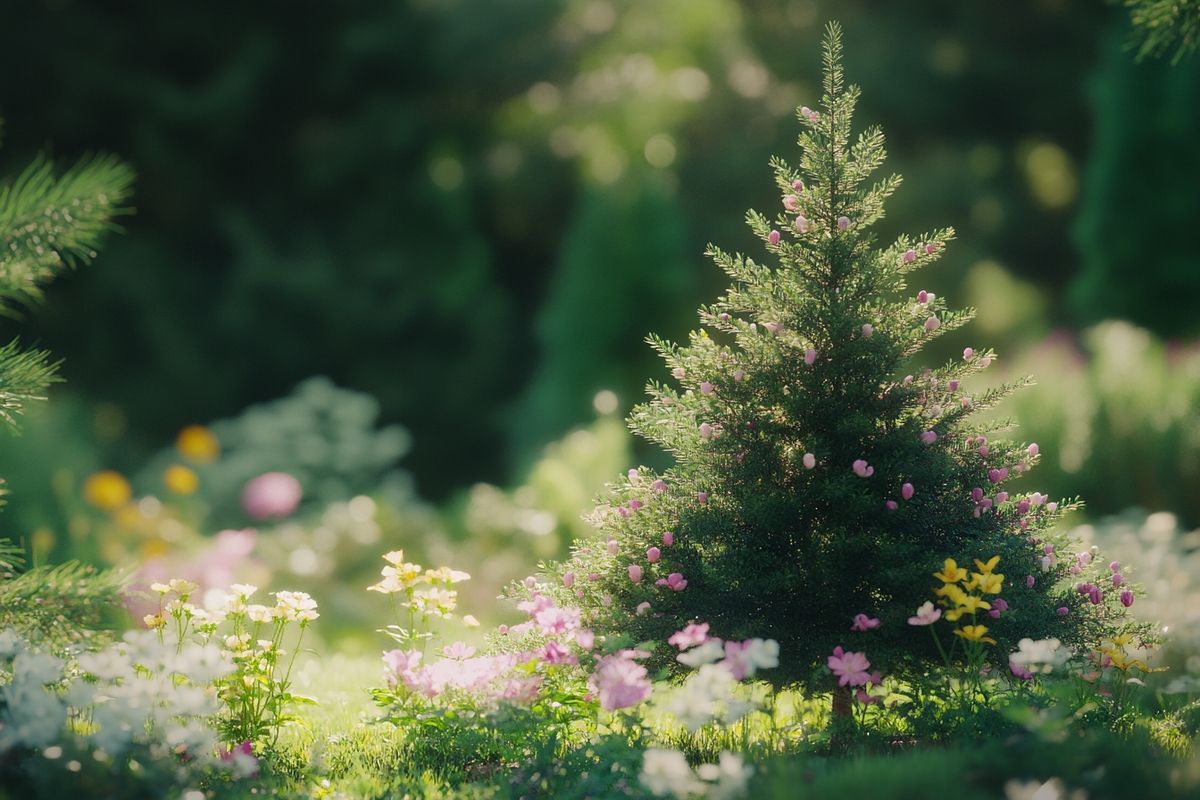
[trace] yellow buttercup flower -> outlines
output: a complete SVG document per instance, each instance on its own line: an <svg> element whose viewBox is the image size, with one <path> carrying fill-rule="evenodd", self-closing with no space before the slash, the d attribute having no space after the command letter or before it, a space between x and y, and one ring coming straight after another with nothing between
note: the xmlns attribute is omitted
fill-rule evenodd
<svg viewBox="0 0 1200 800"><path fill-rule="evenodd" d="M176 494L185 495L193 494L199 488L199 480L197 474L191 469L182 465L176 464L168 467L164 472L163 481L168 490Z"/></svg>
<svg viewBox="0 0 1200 800"><path fill-rule="evenodd" d="M942 572L934 572L933 576L947 584L953 584L963 580L967 577L967 569L959 567L954 559L948 558L944 560L944 568Z"/></svg>
<svg viewBox="0 0 1200 800"><path fill-rule="evenodd" d="M185 458L196 463L205 464L215 461L220 453L220 443L213 433L206 427L199 425L189 425L181 430L176 439L176 449Z"/></svg>
<svg viewBox="0 0 1200 800"><path fill-rule="evenodd" d="M93 474L85 481L83 489L85 498L91 505L106 511L115 511L126 505L132 497L132 488L124 476L114 470L105 470Z"/></svg>
<svg viewBox="0 0 1200 800"><path fill-rule="evenodd" d="M985 563L980 561L979 559L975 559L974 562L978 571L984 574L991 574L999 562L1001 557L997 555L992 557L989 561Z"/></svg>
<svg viewBox="0 0 1200 800"><path fill-rule="evenodd" d="M968 625L954 630L954 634L963 638L969 641L980 641L996 645L996 641L990 637L986 636L988 629L985 625Z"/></svg>
<svg viewBox="0 0 1200 800"><path fill-rule="evenodd" d="M1000 574L982 573L972 573L970 581L965 585L969 589L977 588L981 592L985 594L999 594L1002 590L1004 575Z"/></svg>

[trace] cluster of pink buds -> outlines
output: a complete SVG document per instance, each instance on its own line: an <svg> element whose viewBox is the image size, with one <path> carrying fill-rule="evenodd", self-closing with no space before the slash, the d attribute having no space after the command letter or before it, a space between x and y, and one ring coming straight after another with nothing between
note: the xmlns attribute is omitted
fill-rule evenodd
<svg viewBox="0 0 1200 800"><path fill-rule="evenodd" d="M817 111L813 110L806 106L802 106L799 113L812 124L815 124L819 118L819 114Z"/></svg>

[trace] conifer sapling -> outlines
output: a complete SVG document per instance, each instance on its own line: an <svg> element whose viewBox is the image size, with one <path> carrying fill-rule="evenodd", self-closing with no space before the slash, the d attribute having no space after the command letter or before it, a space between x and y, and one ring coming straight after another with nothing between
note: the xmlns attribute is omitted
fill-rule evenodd
<svg viewBox="0 0 1200 800"><path fill-rule="evenodd" d="M692 622L703 622L726 641L768 636L780 642L780 665L771 679L817 691L832 690L837 680L828 660L866 653L874 671L915 678L944 662L924 627L938 621L935 574L949 557L970 566L978 558L992 597L959 636L978 644L997 642L988 660L1003 670L1019 639L1055 637L1068 647L1095 645L1121 621L1125 606L1111 587L1093 596L1074 590L1067 539L1050 529L1059 516L1077 504L1004 488L1039 461L1038 447L994 439L1002 424L980 424L975 417L1021 384L971 392L967 380L994 362L995 352L979 346L940 366L923 366L918 357L929 342L971 320L972 310L953 310L942 297L909 288L911 274L941 257L954 232L942 228L878 247L872 229L901 180L895 175L868 182L884 161L884 137L875 126L854 135L851 119L860 90L843 84L840 29L831 23L825 37L822 107L800 109L799 163L771 160L781 205L770 215L749 211L747 223L763 244L768 264L710 246L707 253L734 283L716 302L698 310L702 326L682 345L651 336L672 380L648 384L649 401L635 407L628 422L635 432L671 452L676 464L660 476L644 468L629 471L591 516L599 536L578 542L568 563L547 565L548 583L567 602L582 605L593 629L637 642L660 642ZM656 653L661 666L675 666L669 651Z"/></svg>

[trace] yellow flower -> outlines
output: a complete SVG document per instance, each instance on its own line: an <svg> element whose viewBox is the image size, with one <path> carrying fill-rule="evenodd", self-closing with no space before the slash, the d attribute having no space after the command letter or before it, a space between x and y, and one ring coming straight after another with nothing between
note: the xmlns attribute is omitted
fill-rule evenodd
<svg viewBox="0 0 1200 800"><path fill-rule="evenodd" d="M199 425L189 425L181 430L176 439L176 449L185 458L196 463L206 464L215 461L220 453L220 443L212 432L206 427Z"/></svg>
<svg viewBox="0 0 1200 800"><path fill-rule="evenodd" d="M954 630L953 633L969 641L980 641L992 644L996 644L996 640L986 636L988 629L985 625L968 625Z"/></svg>
<svg viewBox="0 0 1200 800"><path fill-rule="evenodd" d="M977 559L973 560L980 573L991 574L994 569L1000 561L1000 555L995 555L986 564Z"/></svg>
<svg viewBox="0 0 1200 800"><path fill-rule="evenodd" d="M954 559L947 558L944 562L944 567L943 572L934 572L933 576L947 584L953 584L965 579L967 576L967 569L959 567Z"/></svg>
<svg viewBox="0 0 1200 800"><path fill-rule="evenodd" d="M198 477L193 470L183 465L176 464L168 467L164 472L163 481L168 490L176 494L185 495L193 494L198 489L199 483Z"/></svg>
<svg viewBox="0 0 1200 800"><path fill-rule="evenodd" d="M132 496L132 491L129 483L124 476L114 470L105 470L91 475L86 480L83 489L85 498L91 505L106 511L114 511L123 507L129 502Z"/></svg>
<svg viewBox="0 0 1200 800"><path fill-rule="evenodd" d="M952 583L948 583L934 591L937 596L947 598L956 605L961 605L965 603L968 596L966 592L960 587Z"/></svg>
<svg viewBox="0 0 1200 800"><path fill-rule="evenodd" d="M972 573L970 581L965 585L969 589L978 588L981 593L988 594L999 594L1002 590L1004 575L1000 574L982 573Z"/></svg>
<svg viewBox="0 0 1200 800"><path fill-rule="evenodd" d="M979 610L990 610L991 606L988 602L979 597L968 595L964 593L960 599L956 599L956 608L947 611L945 616L948 621L956 621L964 614L973 614Z"/></svg>
<svg viewBox="0 0 1200 800"><path fill-rule="evenodd" d="M1110 638L1110 641L1115 645L1123 648L1132 642L1132 635L1128 633L1123 633Z"/></svg>

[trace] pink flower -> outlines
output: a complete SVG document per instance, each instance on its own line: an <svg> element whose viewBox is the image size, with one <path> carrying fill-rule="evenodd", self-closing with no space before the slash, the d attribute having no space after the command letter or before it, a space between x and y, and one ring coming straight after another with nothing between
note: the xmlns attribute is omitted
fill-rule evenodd
<svg viewBox="0 0 1200 800"><path fill-rule="evenodd" d="M682 591L687 587L688 583L681 573L675 572L669 574L666 580L667 582L667 587L674 591L678 592Z"/></svg>
<svg viewBox="0 0 1200 800"><path fill-rule="evenodd" d="M920 290L917 297L919 304L924 305L928 303L930 298L929 293L925 290Z"/></svg>
<svg viewBox="0 0 1200 800"><path fill-rule="evenodd" d="M1118 587L1122 585L1123 581L1123 576L1118 573L1114 573L1112 576L1112 583L1114 587Z"/></svg>
<svg viewBox="0 0 1200 800"><path fill-rule="evenodd" d="M574 664L578 663L578 659L565 647L552 640L547 642L540 654L541 660L548 664Z"/></svg>
<svg viewBox="0 0 1200 800"><path fill-rule="evenodd" d="M849 218L845 216L839 216L837 220L837 226L839 230L844 231L848 229L851 223Z"/></svg>
<svg viewBox="0 0 1200 800"><path fill-rule="evenodd" d="M899 504L895 500L889 499L885 501L885 507L890 511L894 511L899 508Z"/></svg>
<svg viewBox="0 0 1200 800"><path fill-rule="evenodd" d="M705 381L700 384L700 389L703 395L713 394L714 386L711 382Z"/></svg>
<svg viewBox="0 0 1200 800"><path fill-rule="evenodd" d="M771 230L768 236L768 242L772 245L776 245L780 242L781 236L779 230Z"/></svg>
<svg viewBox="0 0 1200 800"><path fill-rule="evenodd" d="M476 653L476 649L462 641L456 641L449 645L446 645L443 649L443 655L447 658L456 660L460 660L470 658Z"/></svg>
<svg viewBox="0 0 1200 800"><path fill-rule="evenodd" d="M814 454L810 453L806 453L802 459L803 466L807 469L813 469L816 464L816 460Z"/></svg>
<svg viewBox="0 0 1200 800"><path fill-rule="evenodd" d="M654 564L661 558L661 552L659 548L652 546L646 550L646 557L649 563Z"/></svg>
<svg viewBox="0 0 1200 800"><path fill-rule="evenodd" d="M643 601L636 606L635 611L636 615L640 616L646 613L651 608L651 604L647 601Z"/></svg>
<svg viewBox="0 0 1200 800"><path fill-rule="evenodd" d="M699 425L699 433L702 439L708 440L712 438L714 433L714 428L710 423L704 422Z"/></svg>
<svg viewBox="0 0 1200 800"><path fill-rule="evenodd" d="M906 501L911 500L914 495L915 489L911 483L906 482L902 486L901 493L902 499Z"/></svg>
<svg viewBox="0 0 1200 800"><path fill-rule="evenodd" d="M991 608L988 613L991 618L998 619L1004 611L1009 610L1009 604L1002 598L996 597L991 602Z"/></svg>
<svg viewBox="0 0 1200 800"><path fill-rule="evenodd" d="M1119 571L1120 567L1119 562L1114 560L1108 566L1111 572L1115 572Z"/></svg>
<svg viewBox="0 0 1200 800"><path fill-rule="evenodd" d="M974 350L970 347L966 347L963 351L963 360L971 360L974 356Z"/></svg>
<svg viewBox="0 0 1200 800"><path fill-rule="evenodd" d="M865 632L877 628L881 625L881 620L877 618L872 618L862 612L854 616L851 631Z"/></svg>
<svg viewBox="0 0 1200 800"><path fill-rule="evenodd" d="M744 369L739 368L734 371L732 378L736 382L742 382L745 378L745 374L746 374Z"/></svg>
<svg viewBox="0 0 1200 800"><path fill-rule="evenodd" d="M677 379L681 380L685 377L686 373L685 369L681 367L677 367L672 369L672 375Z"/></svg>
<svg viewBox="0 0 1200 800"><path fill-rule="evenodd" d="M798 199L795 195L785 195L783 198L783 204L786 210L793 212L797 210L799 206Z"/></svg>
<svg viewBox="0 0 1200 800"><path fill-rule="evenodd" d="M1132 606L1135 598L1134 594L1131 590L1127 589L1120 592L1119 599L1123 606L1127 608Z"/></svg>
<svg viewBox="0 0 1200 800"><path fill-rule="evenodd" d="M674 533L669 531L662 533L662 543L664 547L669 547L673 545L674 541Z"/></svg>
<svg viewBox="0 0 1200 800"><path fill-rule="evenodd" d="M623 650L611 655L602 657L597 663L595 671L589 680L589 687L596 693L603 708L610 711L631 707L648 699L652 689L646 668L634 660L637 651Z"/></svg>
<svg viewBox="0 0 1200 800"><path fill-rule="evenodd" d="M1060 616L1065 616L1069 614L1069 608L1064 606L1057 609L1057 614Z"/></svg>
<svg viewBox="0 0 1200 800"><path fill-rule="evenodd" d="M631 581L636 584L641 582L643 575L643 568L639 565L635 564L628 567L628 574Z"/></svg>
<svg viewBox="0 0 1200 800"><path fill-rule="evenodd" d="M935 316L929 316L924 323L924 329L928 332L932 332L938 329L941 324L939 319Z"/></svg>
<svg viewBox="0 0 1200 800"><path fill-rule="evenodd" d="M923 432L920 436L920 441L924 444L928 445L934 443L938 439L936 432L931 430Z"/></svg>
<svg viewBox="0 0 1200 800"><path fill-rule="evenodd" d="M950 393L956 393L959 387L959 382L957 379L953 379L948 382L948 389Z"/></svg>
<svg viewBox="0 0 1200 800"><path fill-rule="evenodd" d="M858 459L853 462L852 467L854 474L861 478L866 478L872 476L874 472L874 468L867 463L864 459Z"/></svg>
<svg viewBox="0 0 1200 800"><path fill-rule="evenodd" d="M1028 681L1033 679L1033 674L1029 670L1013 661L1009 661L1009 666L1010 670L1014 676L1020 679Z"/></svg>
<svg viewBox="0 0 1200 800"><path fill-rule="evenodd" d="M610 539L607 543L607 547L609 554L615 556L618 552L619 546L618 542L614 539Z"/></svg>
<svg viewBox="0 0 1200 800"><path fill-rule="evenodd" d="M925 246L925 250L927 254L932 254L936 251L937 247L937 243L930 243Z"/></svg>
<svg viewBox="0 0 1200 800"><path fill-rule="evenodd" d="M795 217L794 226L797 231L802 234L806 234L809 229L809 220L802 214Z"/></svg>
<svg viewBox="0 0 1200 800"><path fill-rule="evenodd" d="M1030 575L1027 575L1025 581L1027 588L1033 588L1036 582L1034 576Z"/></svg>
<svg viewBox="0 0 1200 800"><path fill-rule="evenodd" d="M1039 445L1037 443L1033 443L1028 446L1027 451L1030 456L1037 456L1040 451Z"/></svg>
<svg viewBox="0 0 1200 800"><path fill-rule="evenodd" d="M907 264L915 261L916 255L916 251L910 248L903 253L903 262Z"/></svg>
<svg viewBox="0 0 1200 800"><path fill-rule="evenodd" d="M666 483L660 479L653 482L651 489L657 493L662 493L666 491Z"/></svg>
<svg viewBox="0 0 1200 800"><path fill-rule="evenodd" d="M400 683L409 684L420 664L422 653L415 650L403 651L396 649L383 653L383 660L385 667L385 680L388 686L393 688Z"/></svg>
<svg viewBox="0 0 1200 800"><path fill-rule="evenodd" d="M707 492L701 491L696 494L698 502L703 504L707 502L709 496Z"/></svg>
<svg viewBox="0 0 1200 800"><path fill-rule="evenodd" d="M668 639L668 644L674 645L681 651L703 643L709 639L708 632L710 627L708 623L692 624L688 625L683 629L671 635Z"/></svg>
<svg viewBox="0 0 1200 800"><path fill-rule="evenodd" d="M842 647L837 646L827 661L827 665L833 674L839 678L839 686L864 686L871 678L869 673L870 663L863 652L845 652Z"/></svg>
<svg viewBox="0 0 1200 800"><path fill-rule="evenodd" d="M594 647L595 641L594 633L588 629L580 629L573 634L578 645L585 650L590 650Z"/></svg>
<svg viewBox="0 0 1200 800"><path fill-rule="evenodd" d="M302 489L299 482L295 477L283 472L268 472L249 481L245 486L242 493L242 505L247 514L254 519L262 520L287 517L295 511L302 497Z"/></svg>
<svg viewBox="0 0 1200 800"><path fill-rule="evenodd" d="M863 338L870 338L873 334L874 330L873 325L869 323L866 323L861 326L861 331Z"/></svg>
<svg viewBox="0 0 1200 800"><path fill-rule="evenodd" d="M815 349L808 349L805 353L804 360L806 364L812 366L817 358L818 354Z"/></svg>
<svg viewBox="0 0 1200 800"><path fill-rule="evenodd" d="M575 581L575 572L567 572L562 575L562 582L564 587L569 588L573 586Z"/></svg>
<svg viewBox="0 0 1200 800"><path fill-rule="evenodd" d="M803 180L797 179L792 182L792 187L795 191L800 192L804 190L804 185Z"/></svg>
<svg viewBox="0 0 1200 800"><path fill-rule="evenodd" d="M934 606L931 601L925 601L916 611L915 616L909 617L907 621L909 625L916 626L927 626L932 624L939 620L942 615L942 611Z"/></svg>
<svg viewBox="0 0 1200 800"><path fill-rule="evenodd" d="M992 360L991 357L984 356L980 358L978 364L982 368L987 368L990 364Z"/></svg>

